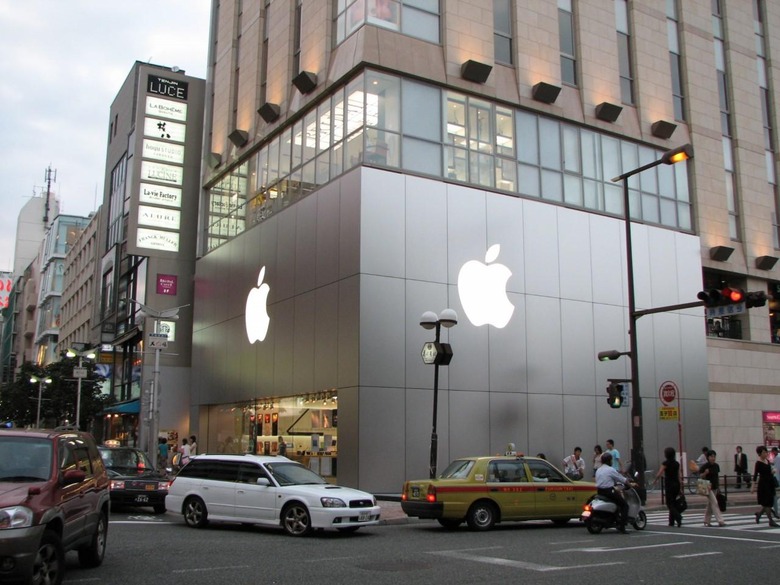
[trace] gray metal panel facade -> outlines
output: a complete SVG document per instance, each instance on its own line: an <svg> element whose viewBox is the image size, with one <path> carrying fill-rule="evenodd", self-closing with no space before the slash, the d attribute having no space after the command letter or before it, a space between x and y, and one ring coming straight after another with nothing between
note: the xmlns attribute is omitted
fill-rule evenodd
<svg viewBox="0 0 780 585"><path fill-rule="evenodd" d="M393 172L364 168L355 170L198 261L194 380L201 405L337 389L339 396L339 482L376 492L398 492L404 479L427 476L434 369L421 363L420 350L434 335L418 326L421 313L453 307L461 319L456 327L442 331L442 340L451 342L455 354L450 367L440 367L438 423L440 470L455 456L503 452L508 441L527 453L543 452L556 463L577 444L589 454L593 444L613 437L627 460L630 448L629 408L609 409L606 402L607 377L627 378L629 359L597 363L597 351L628 348L623 220ZM639 324L640 360L647 457L651 469L665 445L676 445L677 424L657 421L658 385L671 378L682 388L686 442L701 443L709 436L705 342L699 309L669 314L643 317ZM639 224L633 230L639 308L695 300L701 268L697 237ZM502 246L497 260L512 271L506 287L515 312L505 328L471 325L461 305L457 284L460 267L469 260L482 260L493 243ZM265 265L271 323L266 339L250 347L244 332L244 299ZM224 265L233 256L222 249L234 249L245 265L230 272L236 277L225 283ZM242 291L229 306L217 310L212 304L225 302L217 291L225 287Z"/></svg>

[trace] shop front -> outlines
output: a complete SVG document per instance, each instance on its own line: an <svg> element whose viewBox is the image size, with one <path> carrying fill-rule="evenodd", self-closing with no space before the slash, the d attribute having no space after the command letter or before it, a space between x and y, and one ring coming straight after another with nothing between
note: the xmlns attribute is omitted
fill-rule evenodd
<svg viewBox="0 0 780 585"><path fill-rule="evenodd" d="M336 392L328 391L318 393L280 398L257 398L247 401L205 407L205 424L206 434L200 438L201 452L236 453L248 453L264 455L278 455L283 450L289 458L300 462L326 478L335 478L337 474L338 436L338 396Z"/></svg>

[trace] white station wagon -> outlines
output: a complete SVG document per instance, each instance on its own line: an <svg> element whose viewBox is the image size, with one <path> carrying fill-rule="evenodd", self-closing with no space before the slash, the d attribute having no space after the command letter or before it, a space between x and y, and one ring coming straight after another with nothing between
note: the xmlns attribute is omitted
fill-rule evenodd
<svg viewBox="0 0 780 585"><path fill-rule="evenodd" d="M305 536L314 529L332 528L344 532L354 532L361 527L379 524L380 510L374 496L362 491L330 484L323 478L306 467L285 457L275 456L206 454L195 457L180 471L171 484L166 501L167 511L182 514L187 525L194 528L203 527L210 521L247 523L282 527L290 536Z"/></svg>

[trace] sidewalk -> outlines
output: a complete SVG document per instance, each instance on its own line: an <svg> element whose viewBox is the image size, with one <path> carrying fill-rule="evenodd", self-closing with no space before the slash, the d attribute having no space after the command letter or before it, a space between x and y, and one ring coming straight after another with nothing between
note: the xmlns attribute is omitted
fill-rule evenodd
<svg viewBox="0 0 780 585"><path fill-rule="evenodd" d="M400 499L400 494L376 494L381 510L380 524L403 524L413 522L428 522L415 518L408 518L401 508ZM756 494L751 494L750 490L730 488L727 493L728 508L750 506L757 507ZM662 494L660 490L648 492L644 510L648 512L666 510L666 505L662 501ZM685 495L690 509L703 509L706 505L705 497L690 493L686 490Z"/></svg>

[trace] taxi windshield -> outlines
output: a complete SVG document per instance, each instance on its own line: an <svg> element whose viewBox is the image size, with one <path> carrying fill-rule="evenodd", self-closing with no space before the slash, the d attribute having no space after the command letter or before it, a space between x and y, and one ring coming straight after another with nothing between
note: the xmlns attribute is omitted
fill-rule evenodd
<svg viewBox="0 0 780 585"><path fill-rule="evenodd" d="M445 479L464 479L468 477L472 468L473 468L475 462L472 460L455 460L449 464L445 470L439 475L440 478Z"/></svg>

